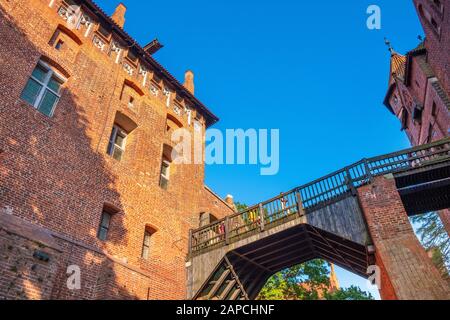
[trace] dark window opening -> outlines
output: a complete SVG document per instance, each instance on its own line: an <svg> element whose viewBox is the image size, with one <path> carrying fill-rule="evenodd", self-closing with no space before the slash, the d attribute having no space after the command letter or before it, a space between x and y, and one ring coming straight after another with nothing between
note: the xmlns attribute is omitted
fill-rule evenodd
<svg viewBox="0 0 450 320"><path fill-rule="evenodd" d="M421 105L417 104L416 104L413 111L413 118L415 122L421 123L422 121L423 107Z"/></svg>
<svg viewBox="0 0 450 320"><path fill-rule="evenodd" d="M437 114L437 106L435 102L433 100L432 108L432 112L431 113L433 117L434 115L434 118Z"/></svg>
<svg viewBox="0 0 450 320"><path fill-rule="evenodd" d="M130 95L128 105L131 109L132 108L134 107L134 103L135 99L132 95L131 97Z"/></svg>
<svg viewBox="0 0 450 320"><path fill-rule="evenodd" d="M401 118L402 128L400 129L405 130L408 128L408 122L409 118L408 111L404 108L403 107Z"/></svg>
<svg viewBox="0 0 450 320"><path fill-rule="evenodd" d="M55 46L56 51L57 50L61 50L63 48L64 42L65 41L59 40L58 40Z"/></svg>

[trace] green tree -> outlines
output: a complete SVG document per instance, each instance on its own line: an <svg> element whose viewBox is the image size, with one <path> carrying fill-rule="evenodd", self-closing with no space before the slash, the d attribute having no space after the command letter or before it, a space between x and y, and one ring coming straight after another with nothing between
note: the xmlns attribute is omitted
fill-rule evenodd
<svg viewBox="0 0 450 320"><path fill-rule="evenodd" d="M443 224L442 223L438 214L435 212L417 216L410 218L416 227L416 231L425 249L429 252L431 252L433 262L442 273L444 277L449 277L448 267L450 264L450 240Z"/></svg>
<svg viewBox="0 0 450 320"><path fill-rule="evenodd" d="M351 287L343 289L338 290L333 292L327 292L325 295L325 299L328 300L374 300L374 298L370 293L362 291L359 287L353 286L351 286Z"/></svg>
<svg viewBox="0 0 450 320"><path fill-rule="evenodd" d="M296 266L278 273L270 278L258 297L259 300L317 300L321 299L328 300L374 300L374 297L369 293L363 291L359 288L354 286L347 288L330 291L330 275L327 262L323 260L315 260Z"/></svg>
<svg viewBox="0 0 450 320"><path fill-rule="evenodd" d="M238 212L245 211L248 207L248 206L239 202L236 202L235 205L238 211Z"/></svg>

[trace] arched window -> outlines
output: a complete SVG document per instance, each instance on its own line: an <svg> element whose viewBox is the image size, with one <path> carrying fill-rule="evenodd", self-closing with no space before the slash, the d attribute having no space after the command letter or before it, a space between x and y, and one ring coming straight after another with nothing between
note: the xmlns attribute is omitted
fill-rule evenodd
<svg viewBox="0 0 450 320"><path fill-rule="evenodd" d="M170 134L171 133L175 130L182 128L183 128L183 124L174 116L170 114L168 114L166 120L166 133Z"/></svg>

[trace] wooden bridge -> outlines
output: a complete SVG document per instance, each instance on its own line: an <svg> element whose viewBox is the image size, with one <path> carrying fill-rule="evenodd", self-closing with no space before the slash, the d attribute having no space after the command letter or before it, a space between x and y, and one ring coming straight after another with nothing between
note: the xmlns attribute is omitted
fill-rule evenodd
<svg viewBox="0 0 450 320"><path fill-rule="evenodd" d="M240 300L255 299L270 276L286 268L318 258L332 262L360 276L367 277L367 268L374 263L374 247L360 203L357 189L371 184L376 177L389 175L393 176L407 215L414 215L450 207L450 138L438 142L377 157L363 160L319 179L206 226L190 232L190 249L188 267L188 294L194 299Z"/></svg>

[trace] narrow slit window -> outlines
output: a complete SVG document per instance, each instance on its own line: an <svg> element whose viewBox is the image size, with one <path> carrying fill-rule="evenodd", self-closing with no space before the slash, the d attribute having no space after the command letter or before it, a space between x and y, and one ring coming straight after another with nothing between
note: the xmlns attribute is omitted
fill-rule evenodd
<svg viewBox="0 0 450 320"><path fill-rule="evenodd" d="M61 50L63 48L64 42L65 41L59 40L58 40L55 46L56 51L57 50Z"/></svg>
<svg viewBox="0 0 450 320"><path fill-rule="evenodd" d="M141 256L143 259L147 260L149 259L151 247L152 237L154 233L150 230L146 229L144 234L144 238L143 243Z"/></svg>
<svg viewBox="0 0 450 320"><path fill-rule="evenodd" d="M103 211L101 218L100 224L98 232L98 239L100 239L102 241L106 241L108 237L112 215L110 213Z"/></svg>
<svg viewBox="0 0 450 320"><path fill-rule="evenodd" d="M166 161L168 160L163 160L162 163L161 170L160 183L160 187L165 190L167 191L170 178L170 162Z"/></svg>

